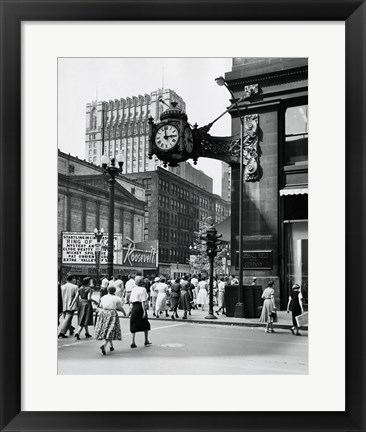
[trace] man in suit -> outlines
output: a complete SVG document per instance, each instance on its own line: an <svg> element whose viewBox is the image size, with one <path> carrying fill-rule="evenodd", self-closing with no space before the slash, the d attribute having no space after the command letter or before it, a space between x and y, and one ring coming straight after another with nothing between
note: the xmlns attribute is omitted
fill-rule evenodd
<svg viewBox="0 0 366 432"><path fill-rule="evenodd" d="M68 330L71 336L75 328L71 325L75 309L77 311L77 307L76 302L71 308L71 305L78 291L78 287L75 283L75 279L73 275L68 275L66 284L61 286L62 304L62 309L64 320L61 326L60 331L58 337L67 338L66 333Z"/></svg>

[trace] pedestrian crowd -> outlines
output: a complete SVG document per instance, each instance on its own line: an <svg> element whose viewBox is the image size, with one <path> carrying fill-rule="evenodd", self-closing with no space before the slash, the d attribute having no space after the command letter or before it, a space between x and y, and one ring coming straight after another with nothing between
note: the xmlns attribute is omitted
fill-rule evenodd
<svg viewBox="0 0 366 432"><path fill-rule="evenodd" d="M184 321L192 314L192 310L205 310L209 303L210 282L205 275L197 274L169 279L164 276L155 276L146 278L139 274L135 276L130 275L124 282L121 275L109 277L103 274L100 281L99 302L93 298L93 280L88 276L77 282L75 276L69 275L64 285L58 286L59 292L58 324L61 313L64 317L59 329L58 338L66 338L74 335L79 341L82 330L84 330L86 339L92 337L89 332L89 326L95 326L95 339L104 341L100 349L104 356L109 345L109 351L114 351L113 340L122 340L118 311L130 319L130 331L132 335L131 349L137 347L135 337L136 333L143 332L145 337L144 346L151 346L148 336L150 325L148 318L148 311L151 310L154 317L159 319L161 315L175 320L181 317ZM225 315L225 287L229 284L237 284L237 280L233 277L222 277L213 279L213 302L217 309L215 313ZM78 316L78 328L76 332L72 325L72 321L75 311ZM183 311L183 315L179 315L179 310Z"/></svg>
<svg viewBox="0 0 366 432"><path fill-rule="evenodd" d="M110 277L103 275L100 281L99 300L93 299L93 280L88 276L77 282L73 275L68 275L65 285L58 284L59 299L58 320L63 314L63 321L59 328L58 338L68 338L67 333L79 340L84 329L86 339L92 337L89 331L89 326L95 326L94 335L95 339L104 341L100 348L102 354L106 356L106 349L109 344L109 350L114 351L113 341L122 339L118 311L130 319L130 331L132 335L131 348L137 348L135 334L143 331L145 338L144 343L146 347L151 345L148 335L150 328L147 311L152 310L152 314L157 320L162 315L173 320L181 318L185 320L192 314L192 310L204 310L209 303L210 287L210 282L205 275L197 274L169 279L162 275L147 278L138 273L135 277L131 275L124 281L121 275ZM265 331L269 333L274 333L273 323L277 322L277 311L275 299L274 283L271 279L262 294L263 304L259 321L266 324ZM213 305L217 307L215 313L226 315L225 300L225 290L228 285L238 285L238 280L232 276L224 276L217 278L213 278L212 284L213 290ZM293 327L291 329L292 334L300 335L296 318L303 313L302 297L299 285L294 284L288 301L287 312L292 312ZM76 332L72 324L73 315L77 311L78 318L78 328ZM179 309L184 315L179 315ZM256 284L255 277L252 284Z"/></svg>

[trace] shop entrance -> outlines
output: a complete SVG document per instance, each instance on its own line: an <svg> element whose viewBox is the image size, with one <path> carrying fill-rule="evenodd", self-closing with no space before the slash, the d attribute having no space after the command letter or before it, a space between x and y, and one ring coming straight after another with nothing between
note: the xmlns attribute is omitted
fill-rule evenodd
<svg viewBox="0 0 366 432"><path fill-rule="evenodd" d="M307 309L308 301L308 221L294 221L285 224L286 252L286 257L285 266L286 276L285 278L287 287L287 297L290 295L292 286L296 283L300 285L303 298L304 309Z"/></svg>
<svg viewBox="0 0 366 432"><path fill-rule="evenodd" d="M308 196L304 194L295 196L286 196L282 198L284 200L283 237L284 258L283 267L283 278L285 285L283 292L285 294L282 298L282 306L285 307L293 286L296 282L301 288L303 299L304 309L307 310L308 306L308 213Z"/></svg>

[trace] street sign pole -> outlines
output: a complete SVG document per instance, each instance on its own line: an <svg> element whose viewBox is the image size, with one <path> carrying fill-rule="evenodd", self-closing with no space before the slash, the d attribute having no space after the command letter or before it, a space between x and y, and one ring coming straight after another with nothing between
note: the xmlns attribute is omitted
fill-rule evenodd
<svg viewBox="0 0 366 432"><path fill-rule="evenodd" d="M100 243L97 243L95 246L95 251L96 269L96 288L99 289L100 285L100 259L101 247Z"/></svg>
<svg viewBox="0 0 366 432"><path fill-rule="evenodd" d="M214 261L214 257L210 257L209 261L210 263L210 277L209 296L209 312L205 319L217 319L213 312L213 287Z"/></svg>

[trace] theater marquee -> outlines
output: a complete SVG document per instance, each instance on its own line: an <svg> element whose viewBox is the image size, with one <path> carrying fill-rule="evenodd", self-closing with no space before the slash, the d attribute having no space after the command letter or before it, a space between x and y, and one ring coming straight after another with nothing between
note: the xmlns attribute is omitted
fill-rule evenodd
<svg viewBox="0 0 366 432"><path fill-rule="evenodd" d="M158 265L158 241L149 241L136 243L131 239L123 241L123 235L118 233L114 235L114 264L123 268L156 268ZM93 233L77 232L62 232L62 264L75 266L86 265L96 265L95 256L96 248L98 244ZM100 242L100 265L107 265L108 233L105 233Z"/></svg>

